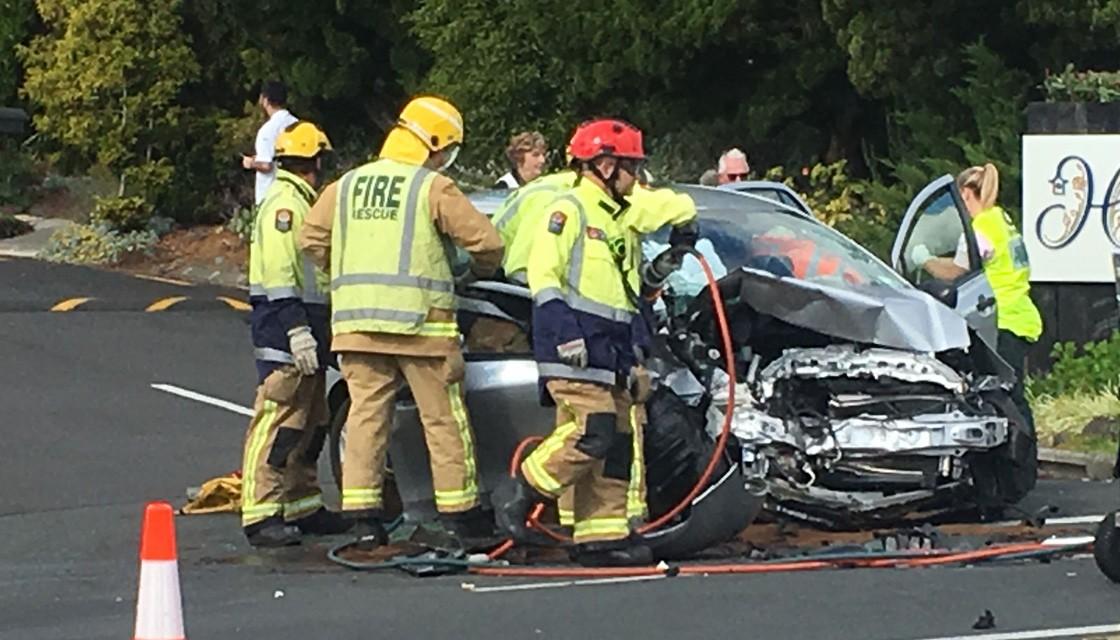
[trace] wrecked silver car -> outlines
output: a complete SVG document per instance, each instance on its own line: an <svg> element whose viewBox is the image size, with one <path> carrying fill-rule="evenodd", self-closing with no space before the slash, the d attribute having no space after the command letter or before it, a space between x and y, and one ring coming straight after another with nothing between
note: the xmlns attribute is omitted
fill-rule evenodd
<svg viewBox="0 0 1120 640"><path fill-rule="evenodd" d="M696 258L688 257L657 304L657 344L649 365L659 383L650 407L645 442L650 517L666 513L689 492L714 454L721 459L708 485L671 524L647 536L658 556L683 557L733 537L765 511L832 529L896 522L907 515L973 508L992 513L1021 499L1035 484L1035 435L1007 397L1013 374L990 347L995 308L975 309L987 283L973 273L952 284L930 283L921 290L851 240L794 208L759 197L703 187L677 186L697 202L701 231L697 249L713 267L730 327L735 375L734 406L728 407L728 377L709 288ZM467 344L467 404L474 423L483 490L492 489L506 472L511 455L523 437L548 434L553 424L552 410L538 405L536 369L529 353L488 352L471 332L479 317L508 323L509 329L531 337L531 299L520 285L483 281L460 293L460 322ZM415 407L405 391L400 395L389 459L404 510L419 518L432 514L432 496L427 455ZM335 417L331 449L337 473L347 405L345 384L335 376L329 393ZM667 231L645 238L643 251L655 256L667 240ZM727 447L713 452L728 410L734 410ZM494 210L495 196L474 197L482 210ZM951 181L945 187L950 203L956 198ZM916 218L917 202L906 219Z"/></svg>

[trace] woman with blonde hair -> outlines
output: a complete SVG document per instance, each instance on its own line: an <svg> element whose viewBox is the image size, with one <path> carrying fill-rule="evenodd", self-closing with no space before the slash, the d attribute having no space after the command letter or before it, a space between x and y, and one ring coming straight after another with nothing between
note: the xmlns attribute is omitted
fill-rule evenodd
<svg viewBox="0 0 1120 640"><path fill-rule="evenodd" d="M511 170L499 178L493 188L502 189L515 189L535 179L541 175L546 161L548 148L546 140L539 131L518 133L512 137L506 150L506 154Z"/></svg>
<svg viewBox="0 0 1120 640"><path fill-rule="evenodd" d="M997 350L1002 358L1014 368L1018 380L1011 396L1033 426L1033 417L1025 398L1023 385L1028 348L1040 337L1043 328L1040 313L1030 297L1030 270L1027 252L1021 235L1015 228L1009 216L996 202L999 189L999 175L996 167L990 163L981 166L973 166L960 173L956 180L963 202L970 216L985 274L994 292L999 332ZM970 270L968 246L963 233L953 258L929 258L922 264L925 270L938 279L954 280Z"/></svg>

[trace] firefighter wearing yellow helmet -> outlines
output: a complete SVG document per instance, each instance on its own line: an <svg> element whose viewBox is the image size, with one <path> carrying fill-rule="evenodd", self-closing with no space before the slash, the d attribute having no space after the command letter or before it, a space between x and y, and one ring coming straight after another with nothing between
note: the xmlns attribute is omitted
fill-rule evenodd
<svg viewBox="0 0 1120 640"><path fill-rule="evenodd" d="M436 507L449 530L467 539L491 534L491 519L481 511L473 432L465 407L463 390L464 364L459 348L453 271L444 247L447 240L471 255L471 269L476 275L489 276L499 268L502 255L502 241L490 222L442 172L454 162L465 136L462 114L447 101L433 97L416 97L405 107L385 141L377 160L352 170L326 188L312 209L301 236L301 246L322 266L330 268L333 344L351 397L344 454L342 511L359 523L359 533L376 542L384 542L383 513L383 474L397 387L402 376L407 381L418 406L430 455Z"/></svg>
<svg viewBox="0 0 1120 640"><path fill-rule="evenodd" d="M332 150L329 139L316 125L302 120L284 129L275 142L277 177L268 190L255 219L250 248L250 289L252 337L259 380L255 409L244 446L242 524L249 542L255 546L280 546L298 543L301 534L333 534L348 530L350 522L324 509L316 475L317 461L328 429L329 413L325 404L325 365L328 356L329 322L327 310L328 279L300 251L296 240L319 187L323 155Z"/></svg>

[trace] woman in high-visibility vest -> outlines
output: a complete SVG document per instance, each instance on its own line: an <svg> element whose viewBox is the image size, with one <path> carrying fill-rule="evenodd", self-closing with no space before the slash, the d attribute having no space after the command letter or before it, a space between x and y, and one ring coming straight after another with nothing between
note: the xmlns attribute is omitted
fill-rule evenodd
<svg viewBox="0 0 1120 640"><path fill-rule="evenodd" d="M1030 297L1030 270L1027 252L1021 235L1015 228L1008 214L996 204L999 187L999 175L995 166L989 163L982 166L973 166L959 174L956 181L963 201L971 217L971 225L976 238L985 274L994 291L999 331L997 349L1000 355L1015 370L1017 381L1012 393L1013 399L1029 422L1033 425L1033 415L1025 398L1023 382L1025 375L1027 353L1031 345L1039 339L1043 328L1040 313ZM928 257L921 262L927 272L939 279L954 280L970 270L968 246L963 233L955 255L951 258Z"/></svg>

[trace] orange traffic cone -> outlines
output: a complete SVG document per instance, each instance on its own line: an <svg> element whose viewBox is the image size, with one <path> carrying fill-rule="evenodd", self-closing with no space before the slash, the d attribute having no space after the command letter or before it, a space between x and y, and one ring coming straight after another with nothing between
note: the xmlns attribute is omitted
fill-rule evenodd
<svg viewBox="0 0 1120 640"><path fill-rule="evenodd" d="M167 502L151 502L146 506L141 535L140 570L134 640L185 640L183 621L172 506Z"/></svg>

